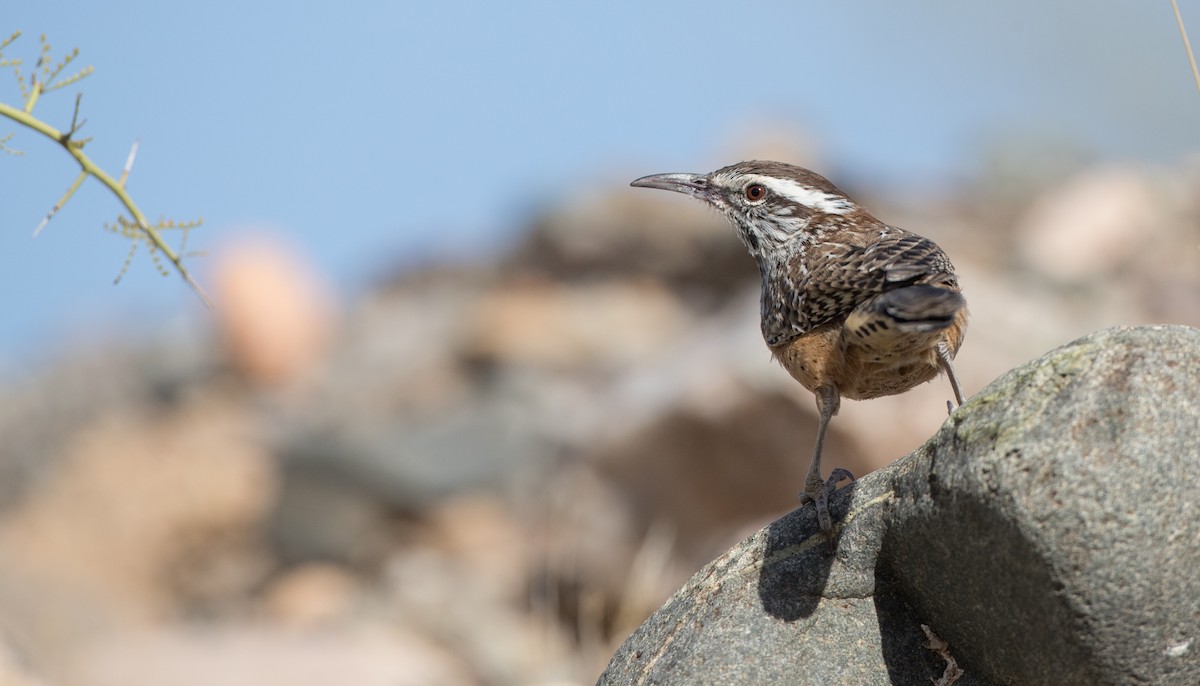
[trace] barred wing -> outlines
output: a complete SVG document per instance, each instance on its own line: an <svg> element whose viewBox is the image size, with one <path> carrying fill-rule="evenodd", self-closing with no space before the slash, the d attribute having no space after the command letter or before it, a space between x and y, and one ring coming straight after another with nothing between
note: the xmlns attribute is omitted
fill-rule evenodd
<svg viewBox="0 0 1200 686"><path fill-rule="evenodd" d="M806 256L805 269L793 269L792 273L804 273L798 283L791 284L773 306L766 297L763 302L763 334L770 346L784 344L823 325L845 318L857 307L873 297L887 291L915 284L930 284L957 291L959 287L950 261L940 247L928 239L899 229L887 227L877 241L865 246L841 243L813 245Z"/></svg>

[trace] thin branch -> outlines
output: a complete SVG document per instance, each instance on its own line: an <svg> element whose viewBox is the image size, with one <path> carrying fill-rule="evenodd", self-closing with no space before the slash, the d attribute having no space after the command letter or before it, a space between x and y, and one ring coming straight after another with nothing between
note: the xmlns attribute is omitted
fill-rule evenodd
<svg viewBox="0 0 1200 686"><path fill-rule="evenodd" d="M132 169L139 147L140 141L135 139L134 143L132 145L120 178L117 183L122 187L124 187Z"/></svg>
<svg viewBox="0 0 1200 686"><path fill-rule="evenodd" d="M7 143L14 137L15 133L10 133L0 137L0 151L1 151L14 156L18 156L25 155L23 151L14 149L7 146Z"/></svg>
<svg viewBox="0 0 1200 686"><path fill-rule="evenodd" d="M42 92L42 84L40 80L33 79L32 87L27 96L24 108L26 114L31 113Z"/></svg>
<svg viewBox="0 0 1200 686"><path fill-rule="evenodd" d="M68 139L74 136L86 122L86 120L80 122L78 118L82 97L82 93L77 93L73 110L71 125L65 135Z"/></svg>
<svg viewBox="0 0 1200 686"><path fill-rule="evenodd" d="M66 192L52 208L37 227L33 233L33 237L36 238L58 212L74 194L88 176L87 171L82 171Z"/></svg>
<svg viewBox="0 0 1200 686"><path fill-rule="evenodd" d="M1172 5L1177 23L1189 61L1191 69L1198 91L1200 91L1200 69L1198 69L1196 60L1193 53L1179 8L1177 0L1171 0Z"/></svg>
<svg viewBox="0 0 1200 686"><path fill-rule="evenodd" d="M62 132L28 113L0 101L0 116L5 116L51 139L63 146L80 166L82 171L95 178L108 188L119 200L133 218L133 222L145 236L153 250L161 251L173 265L177 271L208 307L212 306L211 300L187 270L178 254L170 248L159 233L149 223L140 209L122 185L115 180L103 169L94 163L83 151L81 145Z"/></svg>
<svg viewBox="0 0 1200 686"><path fill-rule="evenodd" d="M19 38L22 32L19 30L13 32L8 38L0 42L0 50L2 50L10 45L18 38Z"/></svg>
<svg viewBox="0 0 1200 686"><path fill-rule="evenodd" d="M47 92L70 84L65 83L54 84L54 81L58 76L79 54L79 49L75 48L72 52L66 55L61 62L52 69L47 72L44 80L47 84L46 88Z"/></svg>

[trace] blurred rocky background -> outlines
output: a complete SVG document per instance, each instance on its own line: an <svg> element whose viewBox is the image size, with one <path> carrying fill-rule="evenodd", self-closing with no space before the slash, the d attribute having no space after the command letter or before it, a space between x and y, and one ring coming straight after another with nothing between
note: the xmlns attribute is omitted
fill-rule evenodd
<svg viewBox="0 0 1200 686"><path fill-rule="evenodd" d="M264 234L227 246L208 259L208 284L218 302L209 334L74 342L46 366L6 382L0 399L0 684L91 686L253 684L587 684L593 681L617 645L694 571L740 538L794 507L816 428L814 400L771 360L757 330L758 275L723 218L682 197L630 189L617 180L549 201L522 233L495 258L406 265L355 302L338 302L306 259L280 237ZM998 154L958 187L880 187L833 169L800 144L776 141L734 149L712 167L755 155L787 159L821 169L882 219L936 239L956 263L973 316L957 366L969 394L1020 362L1107 325L1166 322L1200 326L1200 159L1169 167L1093 166L1074 158L1033 165ZM945 417L949 386L941 379L900 397L845 403L831 427L826 459L861 476L904 455L932 435ZM707 170L628 169L624 175Z"/></svg>

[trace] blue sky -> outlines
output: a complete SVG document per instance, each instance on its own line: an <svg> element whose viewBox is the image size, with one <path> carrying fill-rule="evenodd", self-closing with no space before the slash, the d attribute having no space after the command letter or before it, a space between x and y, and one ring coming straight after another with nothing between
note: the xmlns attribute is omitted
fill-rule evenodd
<svg viewBox="0 0 1200 686"><path fill-rule="evenodd" d="M868 0L840 3L783 2L427 3L342 2L316 6L279 2L37 2L6 7L0 33L26 32L6 55L34 57L39 33L47 33L58 54L74 46L97 73L77 86L45 97L36 113L65 128L75 92L82 92L90 155L118 171L134 138L142 145L129 187L150 217L206 218L190 246L214 250L251 225L274 227L308 254L347 298L397 263L500 244L537 209L593 183L612 183L649 172L711 169L733 161L719 157L730 139L765 121L781 122L818 137L831 166L873 179L942 181L970 175L992 142L1025 134L1085 147L1098 158L1171 163L1197 151L1200 109L1169 3L1018 0L996 3ZM119 212L114 200L91 181L36 241L29 234L78 171L62 151L0 119L0 134L15 130L23 157L0 157L0 282L6 310L0 321L0 369L12 369L95 336L204 322L207 314L178 278L160 278L148 260L137 258L121 285L112 287L128 245L100 228ZM1200 0L1183 0L1180 6L1200 41ZM9 74L0 74L0 100L14 104L20 95ZM207 267L201 258L192 262L202 281Z"/></svg>

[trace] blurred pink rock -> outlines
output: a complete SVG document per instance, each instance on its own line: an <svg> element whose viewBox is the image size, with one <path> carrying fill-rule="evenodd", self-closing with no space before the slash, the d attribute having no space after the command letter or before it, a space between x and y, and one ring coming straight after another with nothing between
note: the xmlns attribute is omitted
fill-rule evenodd
<svg viewBox="0 0 1200 686"><path fill-rule="evenodd" d="M1026 263L1055 280L1065 282L1093 281L1109 277L1134 258L1141 244L1155 241L1171 220L1172 204L1146 173L1130 168L1098 168L1086 172L1069 181L1065 186L1051 190L1031 207L1017 228L1019 253Z"/></svg>
<svg viewBox="0 0 1200 686"><path fill-rule="evenodd" d="M263 606L270 620L292 627L314 627L327 625L346 618L354 608L354 603L361 590L357 581L344 567L328 563L312 562L295 568L273 582L264 594Z"/></svg>
<svg viewBox="0 0 1200 686"><path fill-rule="evenodd" d="M228 246L218 254L212 278L216 303L214 314L233 366L252 381L270 386L281 386L300 379L310 372L323 356L331 336L333 302L324 280L304 256L282 238L259 234L242 238Z"/></svg>

